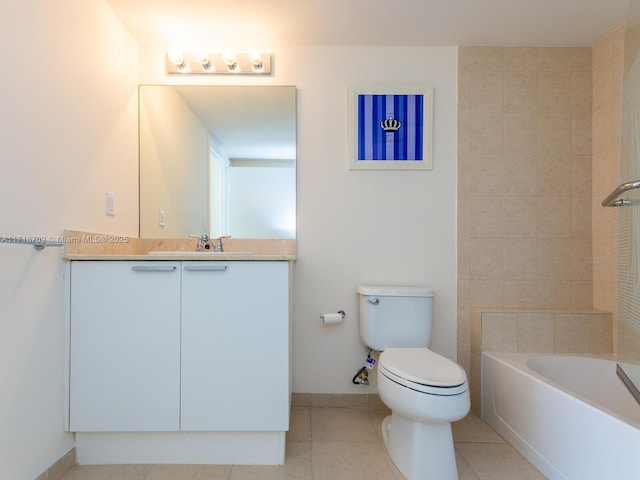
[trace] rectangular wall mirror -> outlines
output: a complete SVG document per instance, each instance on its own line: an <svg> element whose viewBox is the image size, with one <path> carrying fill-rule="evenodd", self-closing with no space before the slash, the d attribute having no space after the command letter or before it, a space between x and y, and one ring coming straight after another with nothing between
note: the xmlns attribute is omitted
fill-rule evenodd
<svg viewBox="0 0 640 480"><path fill-rule="evenodd" d="M259 86L140 85L139 92L140 238L179 238L206 233L213 237L228 235L238 238L296 238L296 88L291 86Z"/></svg>

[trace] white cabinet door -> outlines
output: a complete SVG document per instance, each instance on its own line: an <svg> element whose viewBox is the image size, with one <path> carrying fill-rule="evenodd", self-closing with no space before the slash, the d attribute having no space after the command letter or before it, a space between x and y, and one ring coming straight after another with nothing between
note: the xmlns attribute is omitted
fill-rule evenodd
<svg viewBox="0 0 640 480"><path fill-rule="evenodd" d="M283 431L288 429L289 411L289 296L288 262L184 262L182 276L182 377L181 430L206 430Z"/></svg>
<svg viewBox="0 0 640 480"><path fill-rule="evenodd" d="M77 431L172 431L179 430L180 374L180 262L124 262L76 261L71 264L70 359L70 430Z"/></svg>

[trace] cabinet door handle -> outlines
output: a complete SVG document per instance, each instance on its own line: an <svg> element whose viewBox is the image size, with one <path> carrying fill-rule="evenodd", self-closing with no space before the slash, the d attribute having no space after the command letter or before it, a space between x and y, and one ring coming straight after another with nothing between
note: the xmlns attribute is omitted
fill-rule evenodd
<svg viewBox="0 0 640 480"><path fill-rule="evenodd" d="M225 266L218 265L188 265L184 266L184 271L226 271L228 266L224 265Z"/></svg>
<svg viewBox="0 0 640 480"><path fill-rule="evenodd" d="M167 266L169 265L135 265L130 268L134 271L176 271L176 265Z"/></svg>

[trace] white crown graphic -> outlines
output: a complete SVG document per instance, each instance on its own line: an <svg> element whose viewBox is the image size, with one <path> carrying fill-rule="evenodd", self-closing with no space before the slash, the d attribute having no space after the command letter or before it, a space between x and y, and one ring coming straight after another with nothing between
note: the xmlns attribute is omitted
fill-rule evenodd
<svg viewBox="0 0 640 480"><path fill-rule="evenodd" d="M382 129L386 132L396 132L400 129L402 125L400 121L396 119L393 118L393 116L389 116L388 118L380 122L380 125Z"/></svg>

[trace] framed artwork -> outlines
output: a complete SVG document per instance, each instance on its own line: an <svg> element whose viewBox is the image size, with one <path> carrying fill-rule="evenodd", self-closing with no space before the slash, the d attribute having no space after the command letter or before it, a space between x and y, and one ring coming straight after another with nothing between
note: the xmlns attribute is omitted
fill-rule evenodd
<svg viewBox="0 0 640 480"><path fill-rule="evenodd" d="M355 87L350 89L350 152L349 169L405 169L432 170L433 134L433 88L429 86L382 86Z"/></svg>

